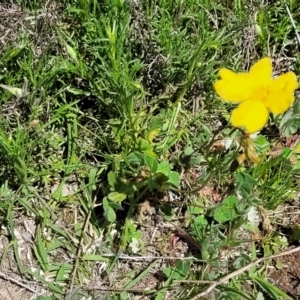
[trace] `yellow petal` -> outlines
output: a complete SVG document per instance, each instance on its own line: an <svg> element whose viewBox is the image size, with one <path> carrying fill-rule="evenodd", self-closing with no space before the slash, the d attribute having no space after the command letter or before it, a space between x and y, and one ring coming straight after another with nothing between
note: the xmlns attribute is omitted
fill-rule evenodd
<svg viewBox="0 0 300 300"><path fill-rule="evenodd" d="M256 132L260 130L264 127L268 120L268 116L269 114L267 109L262 101L254 100L251 99L243 102L235 109L232 112L231 122L233 126L238 127L244 127L248 133L252 133Z"/></svg>
<svg viewBox="0 0 300 300"><path fill-rule="evenodd" d="M292 72L288 72L288 73L282 75L278 77L272 81L271 88L276 88L285 90L287 92L292 93L298 88L298 84L296 75Z"/></svg>
<svg viewBox="0 0 300 300"><path fill-rule="evenodd" d="M233 82L236 80L236 75L238 74L226 68L222 68L221 70L220 68L219 74L221 78L228 81Z"/></svg>
<svg viewBox="0 0 300 300"><path fill-rule="evenodd" d="M266 86L271 82L272 78L272 62L270 58L269 57L265 57L254 64L251 68L249 73L252 79L255 81L256 85L258 85L262 87Z"/></svg>
<svg viewBox="0 0 300 300"><path fill-rule="evenodd" d="M218 95L226 101L235 102L240 102L245 100L249 98L252 89L251 82L250 77L249 79L249 74L245 73L235 73L227 69L221 69L219 73L222 79L215 82L214 87Z"/></svg>
<svg viewBox="0 0 300 300"><path fill-rule="evenodd" d="M285 112L291 105L294 101L294 95L289 92L284 91L286 90L275 88L274 88L269 91L269 93L265 99L264 98L264 103L265 105L272 113L277 114L281 114Z"/></svg>

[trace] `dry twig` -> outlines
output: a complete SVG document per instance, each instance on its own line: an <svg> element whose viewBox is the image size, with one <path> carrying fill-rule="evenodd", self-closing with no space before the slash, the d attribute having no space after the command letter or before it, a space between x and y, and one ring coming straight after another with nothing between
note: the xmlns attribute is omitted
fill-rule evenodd
<svg viewBox="0 0 300 300"><path fill-rule="evenodd" d="M154 256L156 255L150 256L131 256L123 254L121 254L118 258L118 259L127 260L137 261L154 260L183 260L181 261L189 260L197 262L202 262L205 260L201 260L191 256L189 257L185 257L167 256ZM117 255L115 254L102 254L101 256L105 258L108 257L114 257Z"/></svg>
<svg viewBox="0 0 300 300"><path fill-rule="evenodd" d="M82 253L82 249L84 241L84 236L87 230L91 216L93 208L94 208L97 198L100 188L100 184L98 187L91 206L87 216L85 220L84 227L81 234L80 241L78 247L76 256L75 263L72 273L72 277L70 287L70 291L74 290L73 289L74 284L76 275L79 265L80 258Z"/></svg>
<svg viewBox="0 0 300 300"><path fill-rule="evenodd" d="M296 248L289 250L283 252L278 254L263 257L252 262L245 266L240 269L226 275L217 281L211 283L205 290L194 297L190 300L197 300L213 291L216 287L220 285L225 283L232 278L240 274L254 266L266 260L271 259L277 258L282 256L289 255L296 252L300 251L300 247L296 247ZM199 281L200 284L203 281Z"/></svg>
<svg viewBox="0 0 300 300"><path fill-rule="evenodd" d="M35 290L29 287L17 280L1 272L0 273L0 277L6 280L10 281L23 288L35 294L36 292Z"/></svg>

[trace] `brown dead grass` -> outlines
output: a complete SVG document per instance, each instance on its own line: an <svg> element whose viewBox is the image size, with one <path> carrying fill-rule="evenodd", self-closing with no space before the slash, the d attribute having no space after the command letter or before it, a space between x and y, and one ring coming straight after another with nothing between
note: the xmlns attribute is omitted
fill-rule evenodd
<svg viewBox="0 0 300 300"><path fill-rule="evenodd" d="M298 252L291 255L281 257L281 258L277 259L283 264L283 268L281 269L276 268L276 261L273 261L273 264L269 268L269 272L268 277L277 287L281 289L291 297L296 300L300 299L300 253Z"/></svg>
<svg viewBox="0 0 300 300"><path fill-rule="evenodd" d="M3 300L13 300L18 299L25 300L29 299L34 295L31 292L14 284L12 284L8 282L5 280L0 279L0 298Z"/></svg>
<svg viewBox="0 0 300 300"><path fill-rule="evenodd" d="M13 247L10 241L11 234L6 227L4 228L6 232L0 238L0 253L4 254L1 258L0 279L0 291L1 299L30 299L35 294L39 294L42 290L41 286L36 282L27 276L21 276L14 254ZM23 266L30 269L37 266L32 251L32 245L34 242L34 237L31 232L34 234L35 230L33 220L28 219L26 220L21 220L14 224L14 234L17 240L17 243L19 256ZM24 227L27 223L28 228Z"/></svg>

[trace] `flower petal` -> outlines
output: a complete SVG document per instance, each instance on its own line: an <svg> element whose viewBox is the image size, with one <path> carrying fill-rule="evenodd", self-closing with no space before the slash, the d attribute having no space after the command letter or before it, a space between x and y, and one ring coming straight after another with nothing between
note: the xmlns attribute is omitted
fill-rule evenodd
<svg viewBox="0 0 300 300"><path fill-rule="evenodd" d="M272 81L271 88L275 87L281 89L286 90L284 91L292 93L298 88L298 84L296 75L292 72L288 72L288 73L282 75L278 77Z"/></svg>
<svg viewBox="0 0 300 300"><path fill-rule="evenodd" d="M234 82L236 78L237 73L234 72L226 68L222 68L221 70L220 68L219 74L222 79L227 80L231 82Z"/></svg>
<svg viewBox="0 0 300 300"><path fill-rule="evenodd" d="M218 95L226 101L233 102L240 102L248 99L251 91L252 86L249 84L250 82L249 74L245 73L235 73L227 69L222 68L219 73L222 79L215 82L214 87Z"/></svg>
<svg viewBox="0 0 300 300"><path fill-rule="evenodd" d="M285 112L291 105L294 102L295 98L291 92L287 92L283 89L273 88L264 100L265 105L272 113L277 114L281 114Z"/></svg>
<svg viewBox="0 0 300 300"><path fill-rule="evenodd" d="M252 66L249 72L251 79L255 82L255 86L266 87L271 82L272 78L272 62L270 58L266 57L261 59Z"/></svg>
<svg viewBox="0 0 300 300"><path fill-rule="evenodd" d="M256 132L260 130L264 127L268 120L268 116L269 114L267 109L262 101L255 100L251 99L243 102L235 109L232 112L231 122L233 126L238 127L244 127L248 133L252 133Z"/></svg>

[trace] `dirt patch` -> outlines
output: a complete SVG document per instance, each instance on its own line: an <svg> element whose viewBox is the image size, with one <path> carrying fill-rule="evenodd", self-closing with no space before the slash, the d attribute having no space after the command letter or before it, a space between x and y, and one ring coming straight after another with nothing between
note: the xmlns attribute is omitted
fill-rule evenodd
<svg viewBox="0 0 300 300"><path fill-rule="evenodd" d="M284 256L278 259L283 265L283 269L278 269L275 267L276 261L273 262L273 266L271 266L271 270L268 276L271 282L286 293L291 297L296 300L300 299L300 253L298 252L290 255Z"/></svg>
<svg viewBox="0 0 300 300"><path fill-rule="evenodd" d="M3 254L1 258L0 279L0 299L6 300L21 299L29 299L33 296L37 289L36 282L29 280L24 279L20 274L18 269L16 260L15 260L12 246L8 237L4 232L0 239L0 253ZM19 252L20 259L23 264L27 266L33 265L32 259L32 255L30 247L30 234L26 228L20 224L15 224L16 226L14 232L18 242Z"/></svg>
<svg viewBox="0 0 300 300"><path fill-rule="evenodd" d="M14 284L12 284L4 280L0 279L0 298L3 300L11 300L18 299L22 300L22 299L26 300L31 298L32 297L32 293L31 292Z"/></svg>
<svg viewBox="0 0 300 300"><path fill-rule="evenodd" d="M300 252L297 252L290 255L283 256L271 262L269 266L269 270L268 278L270 282L290 296L293 299L300 299ZM292 202L286 202L269 215L272 224L278 229L275 229L285 235L290 241L290 249L294 248L297 243L298 237L297 233L298 233L297 229L300 223L299 200L294 199ZM299 197L295 195L295 199Z"/></svg>

